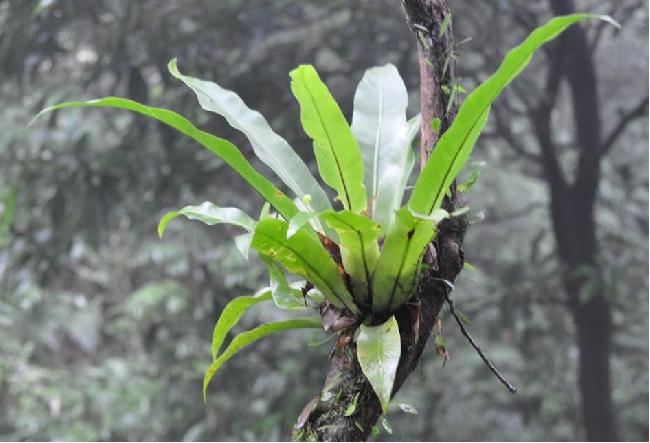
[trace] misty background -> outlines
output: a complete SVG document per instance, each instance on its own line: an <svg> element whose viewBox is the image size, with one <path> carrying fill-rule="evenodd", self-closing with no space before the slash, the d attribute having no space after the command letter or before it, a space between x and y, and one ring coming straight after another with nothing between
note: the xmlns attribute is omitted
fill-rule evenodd
<svg viewBox="0 0 650 443"><path fill-rule="evenodd" d="M266 338L229 361L212 383L204 405L200 383L209 361L212 329L221 310L232 297L252 294L267 282L260 260L245 261L232 241L236 231L227 226L208 227L187 220L172 222L163 240L157 238L156 223L165 212L207 200L258 214L263 202L220 159L163 125L121 110L71 110L50 114L30 129L26 125L39 110L56 102L116 95L175 110L208 131L234 142L269 178L243 135L229 128L223 118L201 111L192 92L167 73L167 61L176 56L183 73L214 81L237 92L251 108L259 110L315 170L311 145L299 122L299 108L290 92L288 72L301 63L313 63L350 120L355 87L366 69L389 62L397 66L410 91L409 116L419 110L417 49L397 0L316 1L262 0L93 0L0 0L0 440L285 440L304 405L320 390L332 341L319 347L307 345L323 336L309 332L290 332ZM595 397L612 405L613 429L621 440L648 440L648 4L643 0L451 1L460 85L469 90L495 70L507 50L564 6L614 16L622 29L591 22L582 25L597 84L599 125L585 132L575 130L576 100L583 86L562 80L550 101L547 78L554 64L554 45L539 53L520 80L499 99L471 160L481 175L468 196L472 222L465 243L465 257L476 269L463 271L452 294L456 304L472 321L470 331L501 372L520 390L511 396L488 371L445 311L441 317L451 359L444 366L430 343L422 361L395 400L415 407L417 416L393 408L388 416L396 434L376 437L380 440L584 440L588 423L583 414L579 366L581 351L604 357L608 374L593 367L596 380L606 376L611 388ZM543 134L550 134L560 174L571 179L590 149L603 148L595 186L572 194L576 201L595 191L595 203L586 225L571 221L554 225L550 198L554 181L549 172ZM564 229L587 229L593 220L595 248L586 265L562 257ZM285 315L269 306L258 306L244 316L236 332ZM591 331L598 340L578 340L576 317ZM577 306L596 306L612 326L587 312ZM581 135L599 132L599 145L589 148Z"/></svg>

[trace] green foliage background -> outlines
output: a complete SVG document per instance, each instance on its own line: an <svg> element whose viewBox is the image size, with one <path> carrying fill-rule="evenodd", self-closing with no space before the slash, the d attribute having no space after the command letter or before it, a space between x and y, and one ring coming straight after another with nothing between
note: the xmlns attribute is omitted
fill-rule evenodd
<svg viewBox="0 0 650 443"><path fill-rule="evenodd" d="M64 100L119 95L179 111L206 129L232 141L253 158L245 139L220 119L198 110L193 95L166 73L167 60L176 57L198 77L212 79L239 93L250 107L261 111L302 155L311 152L311 144L298 125L299 111L289 89L288 72L301 63L314 64L350 119L354 90L365 69L391 61L408 83L412 116L418 103L416 50L396 1L165 1L0 1L0 395L0 439L17 440L260 440L286 439L296 416L322 383L329 346L309 347L304 343L322 338L309 332L292 332L270 338L225 364L205 407L201 400L201 378L209 357L212 326L230 298L256 290L264 278L263 265L249 266L229 239L236 232L228 227L208 228L190 223L173 223L162 242L156 235L158 217L189 202L211 201L257 213L262 201L222 162L159 124L126 113L75 111L50 115L47 122L29 130L25 125L43 106ZM497 127L488 127L488 136L479 142L474 160L487 162L469 196L473 223L466 242L467 259L477 270L463 272L454 294L457 306L473 320L472 330L494 361L521 390L513 398L493 379L445 316L443 331L452 358L443 369L432 347L398 398L419 410L418 416L391 410L389 417L397 434L378 437L411 440L496 440L569 439L581 436L573 324L564 305L547 206L547 194L537 169L507 148ZM621 438L648 439L648 180L647 123L633 125L605 163L597 216L603 248L601 254L614 311L615 333L612 359L614 388ZM474 39L461 47L459 65L462 86L469 91L524 34L513 26L517 11L548 19L545 8L519 1L483 2L476 5L454 4L457 37ZM606 106L605 125L647 86L647 5L633 10L621 33L601 44L596 57ZM283 315L260 304L243 318L237 332ZM537 93L542 57L517 85L517 93ZM555 130L569 142L571 108L566 97L558 110ZM580 9L608 13L604 2L582 1ZM573 158L568 148L561 158L569 171ZM518 137L535 149L522 124ZM515 109L507 117L517 121Z"/></svg>

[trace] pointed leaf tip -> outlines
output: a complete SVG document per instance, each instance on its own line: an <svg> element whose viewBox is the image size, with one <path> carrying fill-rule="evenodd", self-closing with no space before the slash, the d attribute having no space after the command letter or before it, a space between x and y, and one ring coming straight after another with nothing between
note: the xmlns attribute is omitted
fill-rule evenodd
<svg viewBox="0 0 650 443"><path fill-rule="evenodd" d="M617 21L610 16L608 15L599 15L601 16L597 16L597 18L612 25L618 29L620 29L623 27Z"/></svg>
<svg viewBox="0 0 650 443"><path fill-rule="evenodd" d="M401 343L398 324L393 315L384 324L377 326L361 326L359 336L357 340L357 357L364 374L372 386L379 399L382 406L383 414L387 413L401 351Z"/></svg>
<svg viewBox="0 0 650 443"><path fill-rule="evenodd" d="M177 66L177 58L173 57L168 63L167 68L171 75L178 79L182 76Z"/></svg>
<svg viewBox="0 0 650 443"><path fill-rule="evenodd" d="M176 211L171 211L167 213L160 219L157 229L158 235L161 240L163 236L167 226L170 221L180 216L180 213Z"/></svg>
<svg viewBox="0 0 650 443"><path fill-rule="evenodd" d="M203 392L204 402L206 401L208 385L221 366L242 349L255 342L269 335L286 330L314 328L321 329L322 325L320 317L306 317L304 318L298 318L282 321L271 322L263 324L255 328L237 335L223 352L212 363L206 371L203 381Z"/></svg>

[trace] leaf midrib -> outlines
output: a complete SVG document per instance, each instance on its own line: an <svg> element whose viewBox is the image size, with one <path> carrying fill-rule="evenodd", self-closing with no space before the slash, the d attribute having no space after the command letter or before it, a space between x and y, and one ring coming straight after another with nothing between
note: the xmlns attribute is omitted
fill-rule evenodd
<svg viewBox="0 0 650 443"><path fill-rule="evenodd" d="M381 134L381 129L383 121L383 76L379 76L379 93L378 116L373 162L373 178L371 200L372 198L376 202L378 186L378 172L379 150L380 143L382 132ZM372 204L372 217L374 220L375 216L376 204Z"/></svg>
<svg viewBox="0 0 650 443"><path fill-rule="evenodd" d="M366 276L366 283L368 287L370 295L371 293L372 295L371 288L372 287L369 269L367 261L367 258L364 246L363 235L360 230L355 227L351 224L343 219L337 216L338 221L346 225L349 229L357 234L357 238L359 242L364 269L364 272Z"/></svg>
<svg viewBox="0 0 650 443"><path fill-rule="evenodd" d="M506 80L499 84L498 90L497 94L493 94L487 105L483 107L477 117L472 124L469 131L466 132L462 140L461 148L455 151L451 165L454 165L462 148L466 143L470 133L473 131L481 117L492 105L493 101L498 97L505 86L509 81L511 74L515 72L522 62L518 62L514 69L508 70ZM433 202L429 210L429 216L436 205L436 202L441 194L444 184L447 179L452 168L450 166L445 173L444 178L436 193L436 197ZM531 58L534 53L541 45L537 45L533 50L525 53L526 55L519 60L525 60ZM490 80L488 78L479 88L484 85ZM508 55L508 54L505 55L504 62ZM570 23L567 27L571 25L575 23ZM491 77L492 79L496 73ZM525 41L520 44L526 43Z"/></svg>
<svg viewBox="0 0 650 443"><path fill-rule="evenodd" d="M311 101L322 128L324 129L325 135L328 141L329 149L335 161L337 169L338 174L341 180L341 183L344 189L345 197L347 201L348 205L348 209L352 210L349 192L346 183L345 177L342 172L339 160L338 158L328 130L323 119L318 106L306 81L304 81L303 84L308 96ZM317 142L314 140L315 144ZM304 80L304 73L303 78Z"/></svg>
<svg viewBox="0 0 650 443"><path fill-rule="evenodd" d="M258 232L257 234L261 235L280 247L285 249L291 252L303 265L303 266L309 270L320 279L327 288L344 306L352 312L355 312L355 310L349 307L341 297L337 293L332 287L328 281L314 268L309 264L309 262L302 258L300 254L291 247L279 242L272 237L267 234L262 232Z"/></svg>
<svg viewBox="0 0 650 443"><path fill-rule="evenodd" d="M261 141L255 134L254 131L248 131L253 139L257 142L268 155L275 166L279 169L285 177L291 184L287 183L288 186L302 198L307 194L301 190L298 184L294 181L293 177L280 161L279 163L274 155L266 148L266 144ZM213 99L209 95L206 91L199 86L194 86L199 90L207 97L207 99L221 106ZM241 120L235 117L234 113L227 113L240 127L245 127ZM249 108L251 112L256 114L263 118L262 114ZM183 76L195 80L199 80L192 77ZM225 91L225 89L221 88ZM242 103L244 103L242 99Z"/></svg>

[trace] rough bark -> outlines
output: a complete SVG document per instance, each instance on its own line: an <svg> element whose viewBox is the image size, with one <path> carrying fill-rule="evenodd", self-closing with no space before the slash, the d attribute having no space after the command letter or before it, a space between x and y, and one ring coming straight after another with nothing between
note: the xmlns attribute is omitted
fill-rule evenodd
<svg viewBox="0 0 650 443"><path fill-rule="evenodd" d="M381 408L375 393L363 374L356 358L356 349L352 339L354 331L350 330L342 333L330 356L330 364L323 389L304 409L295 426L293 436L294 440L343 441L363 441L367 438L381 413ZM393 390L394 395L417 365L443 303L446 289L441 279L454 281L463 266L462 242L467 228L467 218L458 217L442 223L437 237L425 258L429 268L424 274L414 295L409 302L394 313L399 325L402 349ZM407 22L417 39L420 60L422 129L421 134L421 158L423 166L439 135L431 131L431 121L436 117L441 119L441 133L447 129L455 114L455 108L453 104L447 114L447 97L440 89L440 84L450 84L454 74L454 59L449 56L453 50L453 32L451 24L440 37L440 29L444 19L450 12L445 0L402 0ZM449 210L464 206L462 197L453 190L452 197L444 203ZM357 412L350 417L345 417L344 411L358 394Z"/></svg>

